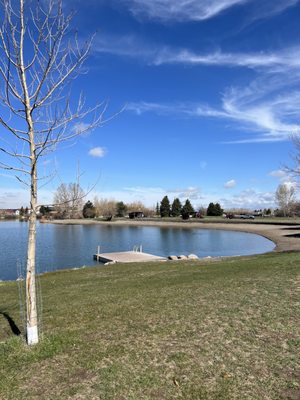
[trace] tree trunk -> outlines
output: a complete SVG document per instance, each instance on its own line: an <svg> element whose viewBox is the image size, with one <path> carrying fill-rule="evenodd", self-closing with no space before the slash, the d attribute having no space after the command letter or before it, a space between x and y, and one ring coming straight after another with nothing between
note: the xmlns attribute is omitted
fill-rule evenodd
<svg viewBox="0 0 300 400"><path fill-rule="evenodd" d="M37 198L37 160L35 140L35 133L32 115L33 108L30 103L30 99L26 73L26 69L24 61L24 53L25 49L24 44L25 31L26 31L25 23L24 0L20 0L20 27L19 62L19 77L23 92L23 101L26 121L28 128L28 135L30 150L30 214L29 221L28 244L27 259L26 282L26 316L27 344L32 345L38 343L38 333L36 295L36 220Z"/></svg>
<svg viewBox="0 0 300 400"><path fill-rule="evenodd" d="M27 344L32 345L38 343L38 324L37 315L36 292L36 224L37 188L36 167L35 160L32 161L31 190L31 202L29 222L28 244L27 259L26 284L26 316L27 338Z"/></svg>

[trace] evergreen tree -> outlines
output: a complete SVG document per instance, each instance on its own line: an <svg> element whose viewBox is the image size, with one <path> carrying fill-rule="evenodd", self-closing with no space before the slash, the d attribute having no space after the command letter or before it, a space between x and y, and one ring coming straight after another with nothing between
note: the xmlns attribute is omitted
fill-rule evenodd
<svg viewBox="0 0 300 400"><path fill-rule="evenodd" d="M187 199L183 207L182 208L182 218L184 219L188 219L190 215L194 213L194 209L189 199Z"/></svg>
<svg viewBox="0 0 300 400"><path fill-rule="evenodd" d="M40 215L44 216L46 213L44 204L43 206L42 204L39 211Z"/></svg>
<svg viewBox="0 0 300 400"><path fill-rule="evenodd" d="M159 216L160 214L160 207L158 202L157 201L156 208L156 215Z"/></svg>
<svg viewBox="0 0 300 400"><path fill-rule="evenodd" d="M170 202L167 195L162 200L160 206L160 213L161 217L169 217L170 215Z"/></svg>
<svg viewBox="0 0 300 400"><path fill-rule="evenodd" d="M116 203L116 216L119 217L124 217L127 210L127 208L126 204L123 204L125 203L121 201Z"/></svg>
<svg viewBox="0 0 300 400"><path fill-rule="evenodd" d="M207 210L207 216L221 216L223 214L223 210L218 202L215 204L211 202L208 207Z"/></svg>
<svg viewBox="0 0 300 400"><path fill-rule="evenodd" d="M44 216L50 212L50 208L47 206L42 205L40 208L40 212L39 210L40 215Z"/></svg>
<svg viewBox="0 0 300 400"><path fill-rule="evenodd" d="M215 207L214 203L210 202L212 203L209 203L207 210L207 216L215 216Z"/></svg>
<svg viewBox="0 0 300 400"><path fill-rule="evenodd" d="M173 217L177 217L181 215L182 206L180 200L177 198L175 198L172 204L171 210L171 214Z"/></svg>
<svg viewBox="0 0 300 400"><path fill-rule="evenodd" d="M223 211L224 211L221 207L219 203L216 203L215 206L215 216L221 216L223 215Z"/></svg>
<svg viewBox="0 0 300 400"><path fill-rule="evenodd" d="M96 214L96 211L94 206L92 202L88 201L84 204L83 211L82 211L84 219L85 218L94 218Z"/></svg>

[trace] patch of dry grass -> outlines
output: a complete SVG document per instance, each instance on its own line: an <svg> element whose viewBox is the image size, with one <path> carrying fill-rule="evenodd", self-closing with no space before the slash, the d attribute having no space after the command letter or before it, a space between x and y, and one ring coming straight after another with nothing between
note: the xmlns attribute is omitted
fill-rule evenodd
<svg viewBox="0 0 300 400"><path fill-rule="evenodd" d="M0 317L0 399L101 399L105 400L176 399L298 399L300 393L299 370L299 341L300 253L281 253L208 262L146 263L93 268L75 271L63 271L45 275L41 278L43 301L43 338L38 346L28 349L20 337L14 336L7 326L7 320ZM0 285L2 309L20 326L16 286L13 282Z"/></svg>

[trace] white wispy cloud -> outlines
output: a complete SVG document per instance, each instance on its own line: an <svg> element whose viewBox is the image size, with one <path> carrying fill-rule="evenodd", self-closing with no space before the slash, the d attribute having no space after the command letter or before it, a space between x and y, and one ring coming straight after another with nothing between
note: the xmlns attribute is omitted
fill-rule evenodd
<svg viewBox="0 0 300 400"><path fill-rule="evenodd" d="M300 91L291 92L289 85L288 79L285 75L277 78L265 76L254 81L248 86L244 88L232 88L225 93L222 99L222 106L220 110L216 110L215 117L227 118L233 120L238 124L239 128L257 133L257 136L238 141L239 143L260 142L273 142L286 140L290 140L291 135L296 133L299 128L299 119L297 115L297 111L300 106ZM282 79L285 79L286 87L282 87ZM199 110L199 115L206 115Z"/></svg>
<svg viewBox="0 0 300 400"><path fill-rule="evenodd" d="M170 198L174 198L177 197L180 199L187 199L187 198L191 200L199 200L203 198L201 191L198 187L189 187L185 188L167 189L168 196L170 196Z"/></svg>
<svg viewBox="0 0 300 400"><path fill-rule="evenodd" d="M255 52L224 52L220 50L207 53L203 52L197 52L187 48L178 48L157 42L151 42L135 35L131 34L118 35L102 33L95 39L93 51L97 53L105 53L135 58L150 65L178 64L199 66L240 67L264 70L272 73L300 68L300 46L296 45L275 50Z"/></svg>
<svg viewBox="0 0 300 400"><path fill-rule="evenodd" d="M264 0L263 5L257 0L172 0L120 0L118 1L126 5L134 16L141 19L145 18L150 19L158 20L163 22L172 21L180 22L185 21L200 21L210 19L235 6L241 6L255 3L255 19L266 17L281 12L287 8L292 6L298 2L298 0Z"/></svg>
<svg viewBox="0 0 300 400"><path fill-rule="evenodd" d="M278 71L283 68L298 68L300 65L300 61L297 55L300 55L300 46L295 46L287 49L281 49L277 51L267 51L243 53L225 53L221 51L216 51L212 53L197 53L188 49L177 49L165 47L160 48L153 56L153 64L157 65L166 64L206 65L226 66L235 67L246 67L255 69L260 68L267 68L274 71Z"/></svg>
<svg viewBox="0 0 300 400"><path fill-rule="evenodd" d="M206 105L186 103L163 104L143 102L137 103L129 103L126 109L140 115L145 112L155 112L156 114L165 116L170 115L198 118L203 117L225 119L234 121L237 128L247 131L248 134L252 132L255 136L251 135L245 139L237 140L228 143L272 142L290 140L291 135L299 130L299 123L297 123L297 113L300 107L300 93L279 95L268 100L263 98L267 93L267 88L261 99L257 97L257 93L253 91L253 97L251 100L249 92L246 98L241 96L241 90L236 89L225 93L223 97L221 107L217 110Z"/></svg>
<svg viewBox="0 0 300 400"><path fill-rule="evenodd" d="M250 5L254 5L249 11L248 19L249 17L248 24L254 21L272 17L274 15L279 14L283 12L288 8L295 6L300 0L284 0L286 1L278 0L266 0L262 1L258 0L254 0Z"/></svg>
<svg viewBox="0 0 300 400"><path fill-rule="evenodd" d="M274 207L275 203L275 197L273 192L265 192L254 189L249 188L249 189L244 190L239 193L234 195L230 197L224 197L220 199L220 203L224 209L237 208L248 208L252 210L256 209Z"/></svg>
<svg viewBox="0 0 300 400"><path fill-rule="evenodd" d="M300 120L299 116L300 102L300 91L294 89L300 81L300 72L288 65L286 70L281 69L280 72L275 73L267 71L259 74L257 78L244 87L231 87L225 90L220 100L221 104L218 108L210 106L206 104L186 103L161 104L142 101L138 103L129 103L126 109L139 115L145 112L154 112L159 115L176 115L179 117L189 117L198 118L202 117L211 118L225 119L233 121L235 127L247 133L247 138L237 139L232 142L226 143L253 143L257 142L266 143L279 141L290 140L292 134L299 132Z"/></svg>
<svg viewBox="0 0 300 400"><path fill-rule="evenodd" d="M107 152L105 148L101 147L95 147L91 149L90 149L88 153L90 156L95 157L101 158L105 156Z"/></svg>
<svg viewBox="0 0 300 400"><path fill-rule="evenodd" d="M283 170L273 170L275 171L271 171L269 174L270 176L281 179L286 177L287 175L287 173Z"/></svg>
<svg viewBox="0 0 300 400"><path fill-rule="evenodd" d="M126 106L126 110L132 112L137 113L135 114L140 115L146 112L153 112L159 115L169 115L173 113L188 113L188 109L185 105L181 106L180 104L175 104L175 109L173 104L167 104L155 103L144 101L140 101L142 102L128 102Z"/></svg>
<svg viewBox="0 0 300 400"><path fill-rule="evenodd" d="M138 186L135 186L131 187L124 187L123 190L129 193L139 194L143 194L144 195L146 193L150 194L157 193L165 193L165 192L162 188L158 187L150 187Z"/></svg>
<svg viewBox="0 0 300 400"><path fill-rule="evenodd" d="M141 18L146 17L152 19L156 19L164 21L172 20L179 21L187 21L192 20L197 21L209 19L236 5L247 3L250 0L171 0L125 0L129 8L134 15Z"/></svg>
<svg viewBox="0 0 300 400"><path fill-rule="evenodd" d="M98 53L102 53L111 54L119 56L123 56L140 58L142 60L147 60L147 63L155 57L155 44L147 42L143 39L136 36L137 35L129 34L118 35L112 34L102 33L96 37L93 44L93 52Z"/></svg>
<svg viewBox="0 0 300 400"><path fill-rule="evenodd" d="M297 189L299 188L299 184L295 181L295 177L293 176L287 171L279 169L280 170L275 170L270 172L269 175L270 176L278 179L280 184L284 184L288 186L289 188L291 187L295 187L293 188Z"/></svg>
<svg viewBox="0 0 300 400"><path fill-rule="evenodd" d="M161 187L156 187L139 186L135 187L124 187L117 191L112 191L102 190L101 192L91 194L91 199L94 194L101 198L113 199L127 203L137 201L141 201L147 206L151 207L156 205L156 203L161 201L163 197L167 195L171 203L174 198L180 198L182 203L188 198L196 209L202 206L207 207L210 202L219 202L224 209L237 208L248 208L252 210L256 209L274 207L275 205L275 197L274 192L263 191L256 189L249 188L233 195L229 195L229 192L223 193L210 193L205 191L198 187L165 189Z"/></svg>
<svg viewBox="0 0 300 400"><path fill-rule="evenodd" d="M266 143L286 140L299 131L299 125L300 93L299 89L300 77L300 46L292 46L270 51L242 53L234 53L218 51L202 54L186 49L173 48L155 43L144 43L141 39L134 36L122 37L105 37L101 39L96 47L97 51L132 57L151 65L159 66L165 64L174 64L191 65L196 67L209 66L216 68L226 68L251 69L256 77L243 86L225 88L220 98L220 107L202 103L184 103L164 104L145 101L127 103L127 110L132 111L140 115L145 112L151 112L161 115L174 115L178 116L215 118L231 120L234 127L251 134L246 137L235 138L234 143Z"/></svg>
<svg viewBox="0 0 300 400"><path fill-rule="evenodd" d="M30 201L29 197L29 193L27 189L20 187L21 188L4 187L0 187L0 208L17 208L29 206ZM39 189L39 204L52 204L53 201L54 191L43 189Z"/></svg>
<svg viewBox="0 0 300 400"><path fill-rule="evenodd" d="M148 187L139 186L135 187L126 187L123 189L127 194L133 195L140 200L149 202L149 199L161 200L166 194L169 198L171 202L173 198L179 197L177 198L184 199L197 200L202 199L202 196L200 188L196 187L177 188L165 189L158 187Z"/></svg>
<svg viewBox="0 0 300 400"><path fill-rule="evenodd" d="M237 184L237 182L233 179L228 181L224 184L224 188L229 189L230 189L236 186Z"/></svg>

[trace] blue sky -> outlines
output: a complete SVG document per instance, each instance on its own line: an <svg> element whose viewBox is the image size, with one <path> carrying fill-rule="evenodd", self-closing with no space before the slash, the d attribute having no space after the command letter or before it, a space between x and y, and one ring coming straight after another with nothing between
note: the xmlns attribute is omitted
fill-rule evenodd
<svg viewBox="0 0 300 400"><path fill-rule="evenodd" d="M108 101L107 118L115 117L102 127L49 155L40 166L40 174L49 174L55 164L56 176L49 184L40 189L39 203L51 203L55 189L62 182L74 182L78 163L82 172L81 185L86 189L97 183L89 197L92 201L94 195L128 202L140 200L150 207L167 194L172 201L177 196L183 201L188 197L196 208L218 200L224 208L245 207L250 209L274 206L274 193L280 183L292 181L283 170L283 165L291 163L291 135L300 132L300 0L160 0L65 0L66 11L73 8L77 11L73 23L82 40L97 31L90 56L85 65L87 72L72 83L72 95L77 96L81 90L85 93L87 106L100 101ZM0 171L0 208L28 205L27 190L6 172Z"/></svg>

